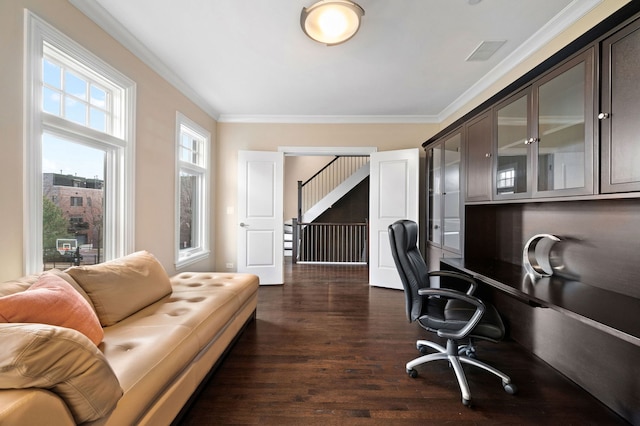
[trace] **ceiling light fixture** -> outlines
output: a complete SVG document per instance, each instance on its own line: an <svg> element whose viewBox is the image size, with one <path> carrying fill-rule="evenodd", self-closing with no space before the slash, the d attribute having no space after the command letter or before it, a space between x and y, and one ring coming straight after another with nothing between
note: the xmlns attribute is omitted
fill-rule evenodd
<svg viewBox="0 0 640 426"><path fill-rule="evenodd" d="M330 46L342 43L353 37L357 32L360 26L360 19L365 13L363 8L354 2L346 0L322 0L309 7L303 8L301 13L300 22L302 29L308 37L316 41Z"/></svg>

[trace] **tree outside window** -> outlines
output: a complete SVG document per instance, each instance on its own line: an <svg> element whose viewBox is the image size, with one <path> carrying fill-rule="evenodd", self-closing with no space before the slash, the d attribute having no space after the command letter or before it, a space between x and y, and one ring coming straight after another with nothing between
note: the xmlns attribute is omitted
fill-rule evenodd
<svg viewBox="0 0 640 426"><path fill-rule="evenodd" d="M202 259L209 255L209 225L208 221L209 207L209 196L208 192L209 182L209 164L208 157L211 134L178 112L177 116L176 149L176 169L177 173L176 182L176 268L181 267Z"/></svg>

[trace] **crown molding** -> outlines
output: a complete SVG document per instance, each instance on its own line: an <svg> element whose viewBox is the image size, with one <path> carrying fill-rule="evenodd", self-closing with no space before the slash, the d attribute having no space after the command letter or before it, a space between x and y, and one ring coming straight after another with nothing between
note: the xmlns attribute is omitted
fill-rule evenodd
<svg viewBox="0 0 640 426"><path fill-rule="evenodd" d="M217 121L227 123L253 123L308 124L413 124L438 123L440 122L437 116L408 115L302 115L252 115L230 114L222 114Z"/></svg>
<svg viewBox="0 0 640 426"><path fill-rule="evenodd" d="M178 90L217 121L227 123L275 123L310 124L440 124L498 81L509 72L594 8L605 0L574 0L557 15L502 61L437 115L285 115L221 114L136 38L105 9L94 1L80 0L67 0L73 5Z"/></svg>
<svg viewBox="0 0 640 426"><path fill-rule="evenodd" d="M450 116L463 107L502 78L509 72L524 61L597 6L605 0L574 0L545 25L542 27L483 77L438 114L438 122L443 122Z"/></svg>
<svg viewBox="0 0 640 426"><path fill-rule="evenodd" d="M278 146L278 152L283 152L285 156L327 156L340 155L344 156L367 155L378 151L377 147L363 147L323 146L319 147L311 146Z"/></svg>
<svg viewBox="0 0 640 426"><path fill-rule="evenodd" d="M194 90L134 36L105 9L95 1L79 0L68 0L71 4L79 10L148 66L213 118L217 120L220 114Z"/></svg>

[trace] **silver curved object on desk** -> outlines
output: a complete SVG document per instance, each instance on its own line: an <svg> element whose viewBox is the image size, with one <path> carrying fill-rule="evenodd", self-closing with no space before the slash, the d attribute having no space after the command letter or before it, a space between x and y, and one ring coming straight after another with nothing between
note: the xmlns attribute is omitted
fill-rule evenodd
<svg viewBox="0 0 640 426"><path fill-rule="evenodd" d="M551 249L554 243L561 240L559 237L549 234L537 234L530 238L526 243L523 249L523 265L528 275L535 279L536 278L547 277L553 275L553 269L549 260ZM538 244L544 241L539 248ZM537 253L536 252L536 247L538 247Z"/></svg>

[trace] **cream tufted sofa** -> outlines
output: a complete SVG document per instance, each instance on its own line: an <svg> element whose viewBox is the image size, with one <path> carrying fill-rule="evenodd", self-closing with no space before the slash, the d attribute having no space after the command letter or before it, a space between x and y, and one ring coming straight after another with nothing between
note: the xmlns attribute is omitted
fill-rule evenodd
<svg viewBox="0 0 640 426"><path fill-rule="evenodd" d="M171 423L198 387L250 320L255 319L259 278L249 274L223 273L181 273L169 279L154 257L146 252L139 252L111 263L102 264L93 270L82 267L52 273L72 285L97 314L103 331L102 340L97 344L77 330L63 326L23 322L0 322L0 425L71 425L79 423L95 425L161 425ZM0 284L0 298L27 291L40 277L30 276ZM147 283L138 289L139 282Z"/></svg>

